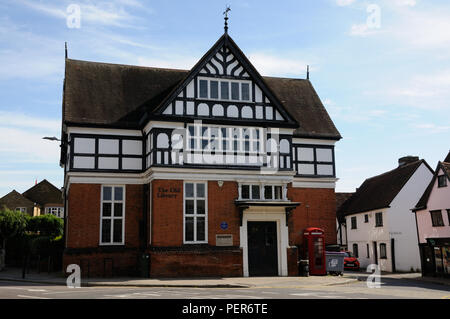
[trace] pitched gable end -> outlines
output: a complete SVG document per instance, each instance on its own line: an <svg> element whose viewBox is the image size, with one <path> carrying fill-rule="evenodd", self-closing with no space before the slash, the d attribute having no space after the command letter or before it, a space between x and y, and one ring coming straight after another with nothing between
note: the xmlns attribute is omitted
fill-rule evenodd
<svg viewBox="0 0 450 319"><path fill-rule="evenodd" d="M236 43L225 33L191 70L186 77L167 97L153 112L153 118L165 118L169 117L186 118L196 118L228 120L244 122L272 123L277 126L297 127L298 124L267 85L262 77L245 56Z"/></svg>

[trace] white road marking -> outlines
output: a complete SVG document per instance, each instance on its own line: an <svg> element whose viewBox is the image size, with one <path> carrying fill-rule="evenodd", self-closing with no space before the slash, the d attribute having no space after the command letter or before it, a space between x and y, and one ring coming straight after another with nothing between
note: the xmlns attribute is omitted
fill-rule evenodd
<svg viewBox="0 0 450 319"><path fill-rule="evenodd" d="M41 297L35 296L21 295L17 295L17 297L24 298L40 299L52 299L50 298Z"/></svg>
<svg viewBox="0 0 450 319"><path fill-rule="evenodd" d="M42 289L28 289L29 292L45 292L48 290Z"/></svg>
<svg viewBox="0 0 450 319"><path fill-rule="evenodd" d="M107 291L111 291L111 288L104 288L100 289L95 287L83 288L67 288L63 291L57 291L44 293L44 295L57 294L77 293L96 292ZM127 290L132 290L131 288L129 289L124 289Z"/></svg>
<svg viewBox="0 0 450 319"><path fill-rule="evenodd" d="M134 293L134 295L150 296L161 296L160 294L152 293Z"/></svg>
<svg viewBox="0 0 450 319"><path fill-rule="evenodd" d="M272 294L277 295L280 293L276 292L261 292L264 294Z"/></svg>
<svg viewBox="0 0 450 319"><path fill-rule="evenodd" d="M316 293L294 293L289 295L296 296L314 296L318 294Z"/></svg>
<svg viewBox="0 0 450 319"><path fill-rule="evenodd" d="M343 296L335 295L324 295L321 293L294 293L289 295L296 296L310 297L321 298L337 299L340 298L340 299L344 298Z"/></svg>

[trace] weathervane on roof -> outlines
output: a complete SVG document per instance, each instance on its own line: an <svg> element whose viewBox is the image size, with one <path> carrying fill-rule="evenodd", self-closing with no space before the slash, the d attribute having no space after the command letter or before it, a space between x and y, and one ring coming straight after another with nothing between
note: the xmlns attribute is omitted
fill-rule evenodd
<svg viewBox="0 0 450 319"><path fill-rule="evenodd" d="M226 10L222 13L225 15L224 20L225 20L225 24L224 29L226 34L228 31L228 22L227 22L229 18L228 17L228 12L231 11L230 5L229 7L227 4Z"/></svg>

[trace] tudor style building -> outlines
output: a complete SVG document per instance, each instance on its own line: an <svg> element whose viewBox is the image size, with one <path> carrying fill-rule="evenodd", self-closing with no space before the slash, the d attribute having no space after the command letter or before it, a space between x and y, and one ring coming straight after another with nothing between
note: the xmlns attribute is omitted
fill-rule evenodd
<svg viewBox="0 0 450 319"><path fill-rule="evenodd" d="M85 275L111 275L135 273L148 265L143 261L144 255L149 257L148 271L151 276L209 276L296 275L303 229L312 226L324 228L326 244L336 244L335 185L336 179L334 145L341 137L308 79L262 77L224 29L225 33L190 71L100 63L66 59L64 84L61 163L65 171L65 201L66 209L64 265L79 264Z"/></svg>

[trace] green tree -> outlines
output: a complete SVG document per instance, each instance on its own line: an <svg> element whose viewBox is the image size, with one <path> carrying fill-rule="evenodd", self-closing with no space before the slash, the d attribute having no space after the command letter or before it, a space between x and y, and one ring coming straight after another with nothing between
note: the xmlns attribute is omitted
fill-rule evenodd
<svg viewBox="0 0 450 319"><path fill-rule="evenodd" d="M25 231L27 224L27 217L24 213L20 212L16 212L9 209L4 206L0 211L0 235L2 242L2 249L0 261L0 271L5 267L4 257L6 253L6 245L7 239L21 234Z"/></svg>
<svg viewBox="0 0 450 319"><path fill-rule="evenodd" d="M34 233L39 233L39 235L54 238L62 235L63 231L63 220L55 216L50 214L36 216L29 218L27 230Z"/></svg>

